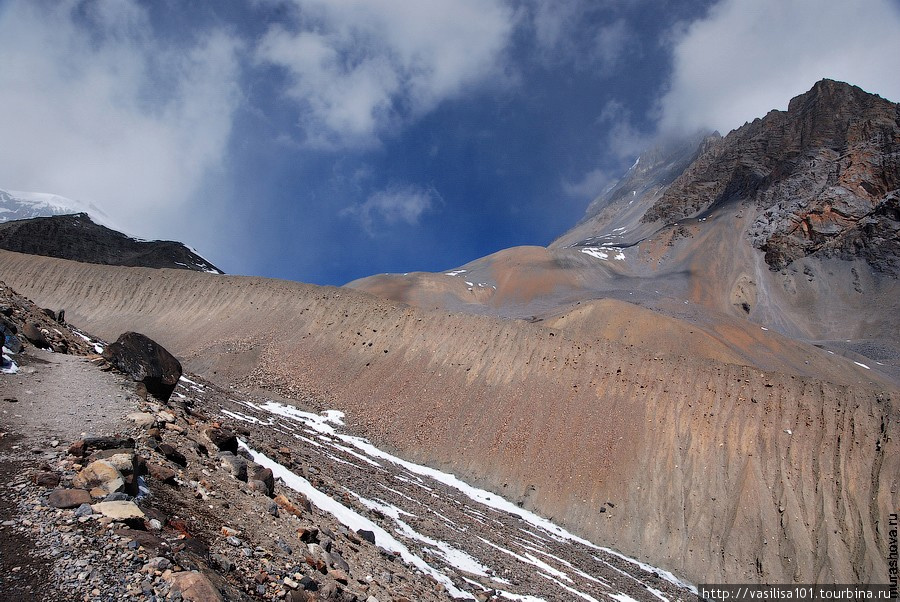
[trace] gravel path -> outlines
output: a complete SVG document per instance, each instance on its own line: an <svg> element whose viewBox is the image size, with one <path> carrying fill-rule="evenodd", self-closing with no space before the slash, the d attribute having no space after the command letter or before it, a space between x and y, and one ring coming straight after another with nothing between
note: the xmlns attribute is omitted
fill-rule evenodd
<svg viewBox="0 0 900 602"><path fill-rule="evenodd" d="M24 444L32 446L47 446L53 439L66 443L82 438L82 434L111 434L125 426L123 419L128 412L136 411L137 397L127 390L122 375L100 371L84 357L54 353L31 348L28 353L16 357L21 367L17 374L0 376L0 429L22 435Z"/></svg>

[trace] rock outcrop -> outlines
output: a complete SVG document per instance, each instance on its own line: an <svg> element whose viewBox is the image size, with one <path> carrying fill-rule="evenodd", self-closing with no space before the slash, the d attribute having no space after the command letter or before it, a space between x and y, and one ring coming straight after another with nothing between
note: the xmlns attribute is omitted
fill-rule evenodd
<svg viewBox="0 0 900 602"><path fill-rule="evenodd" d="M806 93L791 100L787 111L774 111L710 143L645 213L644 222L672 223L685 218L701 216L728 204L751 203L764 210L747 232L754 246L764 252L766 261L772 269L783 269L798 259L814 254L849 259L861 257L878 270L897 273L900 264L900 105L844 83L823 79Z"/></svg>
<svg viewBox="0 0 900 602"><path fill-rule="evenodd" d="M0 222L0 248L18 252L68 259L98 264L178 269L217 273L223 272L180 242L170 241L148 241L135 239L93 222L87 213L73 214Z"/></svg>

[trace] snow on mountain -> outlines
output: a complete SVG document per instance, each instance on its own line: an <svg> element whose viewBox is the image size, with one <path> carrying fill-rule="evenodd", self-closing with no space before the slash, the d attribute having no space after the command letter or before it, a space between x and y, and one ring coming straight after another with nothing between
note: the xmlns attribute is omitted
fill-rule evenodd
<svg viewBox="0 0 900 602"><path fill-rule="evenodd" d="M78 213L88 213L95 222L120 231L121 229L112 224L109 216L93 203L87 203L48 193L0 190L0 222Z"/></svg>

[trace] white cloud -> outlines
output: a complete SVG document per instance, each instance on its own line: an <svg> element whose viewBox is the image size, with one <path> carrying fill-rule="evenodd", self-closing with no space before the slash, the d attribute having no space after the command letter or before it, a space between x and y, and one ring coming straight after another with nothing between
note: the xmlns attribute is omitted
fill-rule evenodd
<svg viewBox="0 0 900 602"><path fill-rule="evenodd" d="M12 0L0 9L0 146L0 183L7 188L50 192L99 204L114 220L138 233L155 232L195 195L206 177L220 166L230 134L233 113L238 103L236 41L220 32L210 32L179 48L156 38L144 9L132 0L67 1L53 4Z"/></svg>
<svg viewBox="0 0 900 602"><path fill-rule="evenodd" d="M460 95L471 87L502 76L501 59L513 27L511 10L499 3L489 3L478 0L455 0L451 2L411 2L403 0L290 0L296 10L296 25L292 30L278 24L270 28L259 44L256 57L260 63L283 69L288 81L287 96L297 103L300 111L300 124L307 144L327 147L374 145L380 135L431 110L444 100Z"/></svg>
<svg viewBox="0 0 900 602"><path fill-rule="evenodd" d="M383 228L399 224L416 225L424 213L434 208L442 199L435 189L412 185L399 185L395 184L373 194L364 202L344 209L340 214L357 218L368 233L374 235Z"/></svg>
<svg viewBox="0 0 900 602"><path fill-rule="evenodd" d="M569 64L580 70L591 71L595 77L611 74L629 52L633 52L638 45L637 35L624 18L615 18L615 8L621 9L624 5L588 0L556 0L549 2L542 0L531 0L524 4L525 21L533 31L535 46L544 62L551 64Z"/></svg>
<svg viewBox="0 0 900 602"><path fill-rule="evenodd" d="M572 197L581 199L583 198L592 199L598 196L606 190L616 179L608 171L601 169L594 169L585 174L576 181L563 181L563 189L566 194Z"/></svg>
<svg viewBox="0 0 900 602"><path fill-rule="evenodd" d="M674 68L670 87L660 100L660 126L663 131L691 131L701 127L711 127L725 133L773 109L786 109L789 98L806 91L818 80L827 78L845 81L896 101L900 100L900 81L897 59L900 54L900 7L890 0L862 0L854 2L824 2L816 0L724 0L712 8L706 17L683 27L673 37Z"/></svg>

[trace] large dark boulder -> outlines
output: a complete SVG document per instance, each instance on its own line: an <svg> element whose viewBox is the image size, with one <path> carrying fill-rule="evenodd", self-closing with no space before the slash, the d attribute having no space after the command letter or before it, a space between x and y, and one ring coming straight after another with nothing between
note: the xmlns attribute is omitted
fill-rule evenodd
<svg viewBox="0 0 900 602"><path fill-rule="evenodd" d="M175 388L182 373L181 363L163 347L144 335L133 332L127 332L119 336L116 342L106 347L103 354L104 359L137 382L143 383L150 394L163 401L167 401Z"/></svg>

